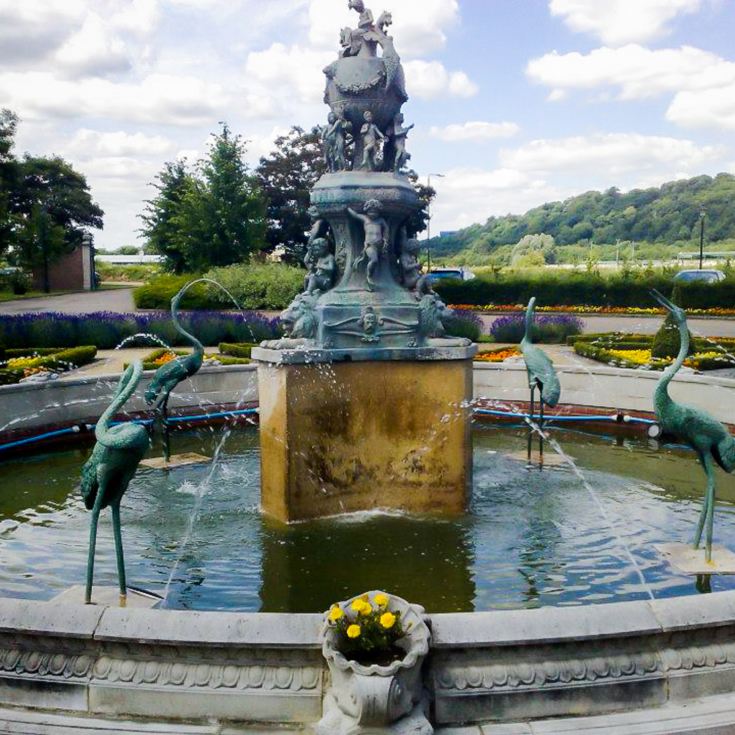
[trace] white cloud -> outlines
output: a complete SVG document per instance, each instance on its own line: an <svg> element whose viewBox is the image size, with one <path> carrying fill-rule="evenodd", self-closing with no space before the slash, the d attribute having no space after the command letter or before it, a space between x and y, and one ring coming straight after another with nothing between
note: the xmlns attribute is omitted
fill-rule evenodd
<svg viewBox="0 0 735 735"><path fill-rule="evenodd" d="M88 79L76 82L61 80L48 72L32 72L27 74L13 73L0 74L0 96L9 107L32 119L51 117L58 118L98 117L120 121L144 122L174 125L188 125L209 124L227 107L229 99L221 85L203 82L198 78L157 74L150 75L139 82L114 83L104 79Z"/></svg>
<svg viewBox="0 0 735 735"><path fill-rule="evenodd" d="M556 139L545 139L535 140L516 149L502 151L500 156L503 167L536 174L547 174L552 172L575 173L603 173L608 180L615 181L624 175L633 173L640 174L653 170L671 175L686 172L697 173L706 164L719 158L723 151L714 146L700 146L690 140L659 136L650 136L634 133L602 133L589 136L579 136Z"/></svg>
<svg viewBox="0 0 735 735"><path fill-rule="evenodd" d="M74 76L100 76L127 71L131 66L126 50L126 45L122 40L111 34L108 26L98 14L94 13L87 16L80 30L69 37L55 55L55 61Z"/></svg>
<svg viewBox="0 0 735 735"><path fill-rule="evenodd" d="M635 44L631 44L618 48L603 47L586 54L574 53L560 54L555 51L529 62L526 72L531 79L552 88L552 100L560 99L566 89L591 89L599 87L618 87L620 99L628 100L642 98L662 93L713 88L735 82L735 64L712 53L688 46L675 49L652 50Z"/></svg>
<svg viewBox="0 0 735 735"><path fill-rule="evenodd" d="M128 32L138 36L147 36L155 30L162 16L158 0L129 0L129 2L116 5L117 9L112 16L111 25L120 30Z"/></svg>
<svg viewBox="0 0 735 735"><path fill-rule="evenodd" d="M76 132L74 136L64 148L64 153L81 160L87 160L100 157L118 158L139 156L143 157L152 156L159 157L171 152L175 147L172 141L162 136L149 136L140 132L130 133L124 131L104 132L83 128Z"/></svg>
<svg viewBox="0 0 735 735"><path fill-rule="evenodd" d="M480 88L462 71L449 72L440 61L433 61L413 60L404 64L407 81L407 87L409 95L422 99L429 100L448 95L456 97L467 98L475 96Z"/></svg>
<svg viewBox="0 0 735 735"><path fill-rule="evenodd" d="M552 15L561 17L567 26L577 32L590 33L609 45L621 45L631 42L645 42L656 38L668 32L668 23L680 15L698 11L704 0L550 0L549 7Z"/></svg>
<svg viewBox="0 0 735 735"><path fill-rule="evenodd" d="M443 127L434 126L430 130L430 136L448 142L473 141L484 141L502 138L509 138L514 136L520 131L520 127L515 123L509 122L493 123L481 121L471 121L461 124L453 124Z"/></svg>
<svg viewBox="0 0 735 735"><path fill-rule="evenodd" d="M460 16L458 0L402 0L394 8L393 14L395 25L389 30L395 39L397 50L406 58L414 58L432 53L444 47L447 40L447 31L458 24ZM349 11L347 0L311 0L309 7L309 40L316 47L337 51L339 47L339 30L346 26L354 28L358 17L354 11Z"/></svg>
<svg viewBox="0 0 735 735"><path fill-rule="evenodd" d="M666 113L667 119L680 125L688 127L711 127L726 130L735 130L735 82L728 86L703 90L683 91L676 95Z"/></svg>

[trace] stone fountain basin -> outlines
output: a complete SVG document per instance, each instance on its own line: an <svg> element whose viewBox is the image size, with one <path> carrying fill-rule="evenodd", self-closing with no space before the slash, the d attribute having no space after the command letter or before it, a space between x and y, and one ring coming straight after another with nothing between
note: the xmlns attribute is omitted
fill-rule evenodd
<svg viewBox="0 0 735 735"><path fill-rule="evenodd" d="M128 733L263 733L276 726L305 733L320 717L327 681L319 642L320 615L201 613L72 606L4 599L0 601L0 722L7 733L123 732ZM732 695L735 685L735 592L723 592L704 597L532 611L431 615L427 619L433 633L430 663L423 676L433 700L433 721L438 732L457 735L587 732L618 733L725 733L735 726L735 708L716 695ZM546 720L584 715L584 719ZM507 728L491 723L517 723Z"/></svg>

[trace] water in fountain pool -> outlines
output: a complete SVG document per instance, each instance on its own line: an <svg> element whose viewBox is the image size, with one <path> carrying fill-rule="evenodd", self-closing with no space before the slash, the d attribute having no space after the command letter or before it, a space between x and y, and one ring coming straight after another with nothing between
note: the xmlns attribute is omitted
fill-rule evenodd
<svg viewBox="0 0 735 735"><path fill-rule="evenodd" d="M166 474L142 469L124 498L122 511L129 581L136 586L161 591L171 575L168 607L205 610L322 611L333 601L367 589L385 588L424 605L431 611L466 611L596 603L648 598L648 587L655 598L696 593L694 579L678 575L657 557L655 543L689 540L698 514L702 481L693 455L678 448L655 448L643 440L553 429L549 431L576 463L595 492L591 494L575 472L568 469L527 470L524 463L509 456L525 449L526 428L484 425L474 428L474 489L469 513L454 519L369 513L283 527L259 514L259 457L257 429L235 430L224 447L196 521L188 532L199 489L213 466L192 466ZM3 494L0 504L0 595L46 599L84 578L89 519L74 488L87 451L74 450L9 461L0 465ZM735 478L721 474L717 529L719 541L727 546L735 530ZM115 584L114 552L109 519L103 515L98 546L97 584ZM221 433L207 431L176 435L177 448L214 451ZM712 589L735 588L735 578L715 577ZM646 581L644 587L628 552Z"/></svg>

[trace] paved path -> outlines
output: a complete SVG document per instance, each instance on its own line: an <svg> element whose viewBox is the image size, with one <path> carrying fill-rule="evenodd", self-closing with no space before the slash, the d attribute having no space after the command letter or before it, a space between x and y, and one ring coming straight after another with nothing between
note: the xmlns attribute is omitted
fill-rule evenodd
<svg viewBox="0 0 735 735"><path fill-rule="evenodd" d="M75 314L82 314L100 311L127 312L134 312L135 308L132 296L133 288L126 288L95 291L17 300L0 303L0 315L7 314L32 313L52 311Z"/></svg>
<svg viewBox="0 0 735 735"><path fill-rule="evenodd" d="M663 320L663 316L641 316L593 315L581 317L585 325L584 331L588 333L611 332L621 331L648 334L656 334ZM735 318L729 319L704 319L690 318L688 322L690 330L693 334L710 337L716 336L723 337L735 337ZM502 315L482 314L481 316L488 330L493 321Z"/></svg>

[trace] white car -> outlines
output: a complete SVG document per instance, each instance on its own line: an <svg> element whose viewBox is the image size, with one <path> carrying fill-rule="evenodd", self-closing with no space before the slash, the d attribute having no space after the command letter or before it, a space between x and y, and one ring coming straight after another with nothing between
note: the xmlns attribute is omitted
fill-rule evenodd
<svg viewBox="0 0 735 735"><path fill-rule="evenodd" d="M678 273L674 278L674 282L678 282L689 283L694 282L717 283L726 279L726 274L719 270L712 269L708 270L685 270Z"/></svg>
<svg viewBox="0 0 735 735"><path fill-rule="evenodd" d="M432 283L445 280L456 280L467 281L475 279L476 275L471 271L461 267L459 268L433 268L428 275L429 281Z"/></svg>

